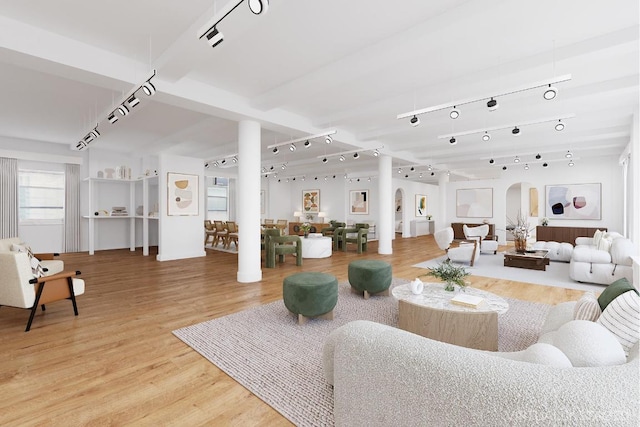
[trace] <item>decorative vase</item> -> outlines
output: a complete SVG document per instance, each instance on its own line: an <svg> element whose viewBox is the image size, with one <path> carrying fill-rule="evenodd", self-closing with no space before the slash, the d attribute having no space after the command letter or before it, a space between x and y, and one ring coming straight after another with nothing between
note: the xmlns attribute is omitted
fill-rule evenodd
<svg viewBox="0 0 640 427"><path fill-rule="evenodd" d="M515 249L517 253L525 253L526 251L526 246L527 244L526 239L518 238L516 238L515 241Z"/></svg>
<svg viewBox="0 0 640 427"><path fill-rule="evenodd" d="M412 294L417 295L421 294L422 293L424 289L424 285L422 281L418 278L414 279L416 280L410 282L409 285L410 291L411 289Z"/></svg>
<svg viewBox="0 0 640 427"><path fill-rule="evenodd" d="M453 292L455 290L454 283L452 282L446 282L446 284L444 290L447 291Z"/></svg>
<svg viewBox="0 0 640 427"><path fill-rule="evenodd" d="M304 234L304 238L308 238L309 234L309 231L305 231Z"/></svg>

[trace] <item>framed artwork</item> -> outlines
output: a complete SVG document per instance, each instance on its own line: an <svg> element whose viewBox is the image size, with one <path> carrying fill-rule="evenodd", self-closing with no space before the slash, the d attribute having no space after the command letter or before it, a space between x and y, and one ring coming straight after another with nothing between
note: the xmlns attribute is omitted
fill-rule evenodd
<svg viewBox="0 0 640 427"><path fill-rule="evenodd" d="M350 200L349 204L350 208L350 214L369 214L369 203L368 190L351 190L350 193Z"/></svg>
<svg viewBox="0 0 640 427"><path fill-rule="evenodd" d="M260 212L261 214L265 214L266 204L266 197L265 190L261 190L260 193Z"/></svg>
<svg viewBox="0 0 640 427"><path fill-rule="evenodd" d="M489 218L493 217L493 188L479 188L477 189L457 189L456 198L456 217L481 218Z"/></svg>
<svg viewBox="0 0 640 427"><path fill-rule="evenodd" d="M302 205L303 213L307 214L320 213L320 192L319 188L314 190L302 190Z"/></svg>
<svg viewBox="0 0 640 427"><path fill-rule="evenodd" d="M402 198L396 198L395 205L395 212L397 213L401 213L402 211Z"/></svg>
<svg viewBox="0 0 640 427"><path fill-rule="evenodd" d="M199 214L199 175L184 174L167 172L167 208L169 216L195 216Z"/></svg>
<svg viewBox="0 0 640 427"><path fill-rule="evenodd" d="M418 217L426 217L427 215L427 197L426 195L416 194L415 197L415 216Z"/></svg>
<svg viewBox="0 0 640 427"><path fill-rule="evenodd" d="M538 192L537 188L533 187L529 188L529 196L530 200L529 203L530 209L529 216L533 217L537 217L539 216L538 201Z"/></svg>
<svg viewBox="0 0 640 427"><path fill-rule="evenodd" d="M546 187L546 217L553 219L573 219L596 220L601 219L601 183L593 183L589 184L548 185Z"/></svg>

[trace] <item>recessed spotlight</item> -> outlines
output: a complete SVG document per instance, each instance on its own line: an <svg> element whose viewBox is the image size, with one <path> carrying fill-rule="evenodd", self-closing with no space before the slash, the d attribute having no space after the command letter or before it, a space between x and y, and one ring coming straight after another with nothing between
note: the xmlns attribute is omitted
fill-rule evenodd
<svg viewBox="0 0 640 427"><path fill-rule="evenodd" d="M457 119L460 115L460 111L454 106L452 110L451 110L449 114L451 119Z"/></svg>
<svg viewBox="0 0 640 427"><path fill-rule="evenodd" d="M538 153L535 157L535 158L539 160L539 158L540 160L542 156Z"/></svg>
<svg viewBox="0 0 640 427"><path fill-rule="evenodd" d="M514 163L519 163L520 161L519 157L517 155L514 160Z"/></svg>
<svg viewBox="0 0 640 427"><path fill-rule="evenodd" d="M344 175L344 179L348 179L346 178L348 177L346 173Z"/></svg>
<svg viewBox="0 0 640 427"><path fill-rule="evenodd" d="M482 140L485 141L489 141L491 139L491 135L487 132L485 132L482 136Z"/></svg>
<svg viewBox="0 0 640 427"><path fill-rule="evenodd" d="M410 124L414 127L418 126L420 124L420 120L415 114L410 120Z"/></svg>
<svg viewBox="0 0 640 427"><path fill-rule="evenodd" d="M573 160L570 160L568 164L569 167L573 167L574 165L574 164Z"/></svg>
<svg viewBox="0 0 640 427"><path fill-rule="evenodd" d="M551 100L555 98L557 94L557 88L553 87L550 83L548 87L543 94L544 99L549 100Z"/></svg>
<svg viewBox="0 0 640 427"><path fill-rule="evenodd" d="M336 175L333 175L332 178L335 179L336 177Z"/></svg>
<svg viewBox="0 0 640 427"><path fill-rule="evenodd" d="M567 153L565 155L566 158L570 158L572 157L572 153L569 151L567 151Z"/></svg>
<svg viewBox="0 0 640 427"><path fill-rule="evenodd" d="M519 136L520 134L520 130L516 125L516 128L515 126L513 130L512 128L512 131L511 131L514 136Z"/></svg>
<svg viewBox="0 0 640 427"><path fill-rule="evenodd" d="M323 164L324 163L327 163L328 161L328 160L326 157L322 159Z"/></svg>
<svg viewBox="0 0 640 427"><path fill-rule="evenodd" d="M525 170L529 170L529 165L527 164L525 164L524 168Z"/></svg>
<svg viewBox="0 0 640 427"><path fill-rule="evenodd" d="M296 148L295 144L291 143L289 147L290 151L292 151L292 152L296 150Z"/></svg>
<svg viewBox="0 0 640 427"><path fill-rule="evenodd" d="M331 136L329 135L328 134L325 138L325 143L330 145L333 140Z"/></svg>
<svg viewBox="0 0 640 427"><path fill-rule="evenodd" d="M495 164L493 163L495 162L493 158L489 160L490 165L491 164Z"/></svg>
<svg viewBox="0 0 640 427"><path fill-rule="evenodd" d="M342 162L346 160L345 159L344 155L340 155L339 160L340 161Z"/></svg>
<svg viewBox="0 0 640 427"><path fill-rule="evenodd" d="M452 137L449 141L451 145L456 145L457 143L457 141L455 137Z"/></svg>
<svg viewBox="0 0 640 427"><path fill-rule="evenodd" d="M562 131L565 127L564 123L560 120L559 120L557 124L555 126L555 130L558 131Z"/></svg>
<svg viewBox="0 0 640 427"><path fill-rule="evenodd" d="M280 152L279 151L278 147L274 147L272 151L274 155L276 155Z"/></svg>
<svg viewBox="0 0 640 427"><path fill-rule="evenodd" d="M497 110L499 106L497 101L493 98L492 98L487 102L487 106L489 110L489 111L493 111Z"/></svg>
<svg viewBox="0 0 640 427"><path fill-rule="evenodd" d="M308 140L304 142L304 146L305 148L309 148L311 144L309 140Z"/></svg>

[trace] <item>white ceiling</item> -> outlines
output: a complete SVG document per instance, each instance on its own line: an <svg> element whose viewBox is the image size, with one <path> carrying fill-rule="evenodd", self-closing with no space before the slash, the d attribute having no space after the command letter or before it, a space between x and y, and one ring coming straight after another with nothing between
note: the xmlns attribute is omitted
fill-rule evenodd
<svg viewBox="0 0 640 427"><path fill-rule="evenodd" d="M411 179L434 182L438 172L450 171L453 179L479 179L499 176L505 163L512 169L515 155L536 168L544 161L566 168L565 152L572 150L576 162L596 157L620 155L629 141L633 112L639 108L639 6L637 0L606 2L565 1L359 0L272 0L268 12L256 17L243 3L218 25L226 40L213 50L197 33L228 2L197 0L161 3L151 0L96 2L77 0L2 0L0 11L0 136L58 143L72 147L97 124L102 136L89 146L140 155L164 151L211 161L237 152L237 120L255 119L262 123L262 166L276 170L286 161L288 168L279 177L343 174L365 177L378 169L370 150L381 147ZM545 101L539 88L497 98L501 108L489 113L483 100L462 106L460 119L450 120L447 109L421 115L421 125L415 128L395 116L409 111L471 98L486 98L515 88L570 73L573 79L556 85L560 92L555 100ZM113 126L105 119L129 91L141 84L153 68L158 93L150 99L139 93L142 103ZM553 131L553 123L521 126L522 135L515 139L508 129L493 132L491 142L482 142L479 134L459 137L456 146L449 145L449 134L549 119L574 113L563 132ZM333 129L338 131L331 146L315 139L310 149L283 150L275 157L266 146ZM324 165L317 156L362 149L361 157L340 162L334 156ZM429 164L437 171L433 177L426 171Z"/></svg>

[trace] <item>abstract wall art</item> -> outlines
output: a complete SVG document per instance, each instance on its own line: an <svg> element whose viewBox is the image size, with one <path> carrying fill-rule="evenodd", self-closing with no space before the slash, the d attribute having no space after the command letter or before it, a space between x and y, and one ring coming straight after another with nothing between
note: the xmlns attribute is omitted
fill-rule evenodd
<svg viewBox="0 0 640 427"><path fill-rule="evenodd" d="M456 217L481 218L488 218L493 217L493 188L480 188L478 189L458 189L456 196Z"/></svg>
<svg viewBox="0 0 640 427"><path fill-rule="evenodd" d="M426 217L427 213L427 195L417 194L415 196L415 216L418 217Z"/></svg>
<svg viewBox="0 0 640 427"><path fill-rule="evenodd" d="M184 174L168 172L167 177L168 192L167 197L167 214L170 216L177 216L181 215L194 216L199 214L199 206L198 202L199 196L199 175Z"/></svg>
<svg viewBox="0 0 640 427"><path fill-rule="evenodd" d="M573 219L596 220L601 219L601 183L592 183L590 184L580 184L550 185L546 186L546 217L553 219Z"/></svg>
<svg viewBox="0 0 640 427"><path fill-rule="evenodd" d="M369 214L369 203L368 190L354 190L350 192L350 214Z"/></svg>
<svg viewBox="0 0 640 427"><path fill-rule="evenodd" d="M314 190L302 190L302 208L304 214L311 214L320 212L320 192L319 188Z"/></svg>

